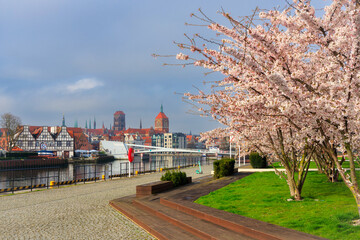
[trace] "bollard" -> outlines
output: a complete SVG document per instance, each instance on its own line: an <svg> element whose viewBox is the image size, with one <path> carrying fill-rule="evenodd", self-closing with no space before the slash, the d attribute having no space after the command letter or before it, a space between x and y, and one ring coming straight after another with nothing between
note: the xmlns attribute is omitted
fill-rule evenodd
<svg viewBox="0 0 360 240"><path fill-rule="evenodd" d="M102 180L105 180L105 175L102 175Z"/></svg>
<svg viewBox="0 0 360 240"><path fill-rule="evenodd" d="M160 168L160 172L164 171L163 170L163 168Z"/></svg>
<svg viewBox="0 0 360 240"><path fill-rule="evenodd" d="M180 164L178 167L178 170L180 170Z"/></svg>
<svg viewBox="0 0 360 240"><path fill-rule="evenodd" d="M135 175L138 175L138 171L135 171Z"/></svg>
<svg viewBox="0 0 360 240"><path fill-rule="evenodd" d="M54 187L55 183L55 181L50 181L50 188L52 189Z"/></svg>

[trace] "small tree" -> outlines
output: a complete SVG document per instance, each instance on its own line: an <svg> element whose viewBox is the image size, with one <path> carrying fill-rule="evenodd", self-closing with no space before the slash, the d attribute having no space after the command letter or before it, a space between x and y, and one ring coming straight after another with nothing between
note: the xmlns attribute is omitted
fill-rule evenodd
<svg viewBox="0 0 360 240"><path fill-rule="evenodd" d="M19 135L20 134L17 134L21 125L21 119L17 116L14 115L10 113L6 113L2 115L1 116L0 123L1 127L6 129L7 147L9 152L11 152L13 147L15 147L17 143Z"/></svg>

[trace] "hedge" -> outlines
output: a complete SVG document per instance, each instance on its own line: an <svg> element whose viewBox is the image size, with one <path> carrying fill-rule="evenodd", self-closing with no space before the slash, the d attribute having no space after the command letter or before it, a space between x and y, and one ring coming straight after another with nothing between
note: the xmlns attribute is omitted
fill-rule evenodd
<svg viewBox="0 0 360 240"><path fill-rule="evenodd" d="M173 183L174 187L187 184L187 177L185 172L178 171L174 171L174 170L172 171L166 171L164 175L161 177L161 181L170 181Z"/></svg>
<svg viewBox="0 0 360 240"><path fill-rule="evenodd" d="M249 157L250 159L250 163L253 168L266 168L267 166L267 162L266 157L264 157L260 156L260 154L256 152L251 152Z"/></svg>
<svg viewBox="0 0 360 240"><path fill-rule="evenodd" d="M220 178L225 176L229 176L233 174L234 172L235 160L233 159L222 159L220 160L214 161L213 165L214 171L214 177L215 179Z"/></svg>

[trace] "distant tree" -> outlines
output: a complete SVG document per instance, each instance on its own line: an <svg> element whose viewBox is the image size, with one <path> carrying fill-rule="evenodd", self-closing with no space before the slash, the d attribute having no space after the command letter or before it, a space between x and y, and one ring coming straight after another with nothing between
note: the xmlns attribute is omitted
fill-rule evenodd
<svg viewBox="0 0 360 240"><path fill-rule="evenodd" d="M1 127L6 129L6 134L8 151L11 152L13 147L15 147L19 136L19 134L17 134L21 125L21 119L17 116L14 115L10 113L6 113L2 115L1 116L0 123Z"/></svg>

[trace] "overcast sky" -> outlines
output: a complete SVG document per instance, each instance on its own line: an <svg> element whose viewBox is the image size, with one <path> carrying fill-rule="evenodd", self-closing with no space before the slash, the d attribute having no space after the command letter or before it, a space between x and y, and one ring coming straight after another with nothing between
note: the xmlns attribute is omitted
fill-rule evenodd
<svg viewBox="0 0 360 240"><path fill-rule="evenodd" d="M119 109L126 113L126 127L138 127L141 118L144 129L154 125L154 120L160 109L161 103L170 121L170 131L174 132L197 133L215 128L219 125L210 119L186 113L192 109L190 105L182 101L181 95L174 93L195 92L194 86L203 88L203 82L221 78L221 75L204 76L204 69L192 67L187 68L162 66L166 59L154 59L150 54L175 54L180 51L172 41L185 42L184 32L191 36L204 28L185 26L185 22L197 22L189 16L200 8L213 19L223 19L217 12L222 8L234 16L250 15L256 6L267 9L285 5L285 0L225 0L221 1L209 0L176 1L162 0L143 0L133 1L115 0L0 0L0 114L10 112L20 117L24 124L43 126L61 125L63 113L68 126L74 126L75 119L84 128L86 120L96 118L98 128L104 122L107 128L113 121L113 113Z"/></svg>

